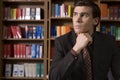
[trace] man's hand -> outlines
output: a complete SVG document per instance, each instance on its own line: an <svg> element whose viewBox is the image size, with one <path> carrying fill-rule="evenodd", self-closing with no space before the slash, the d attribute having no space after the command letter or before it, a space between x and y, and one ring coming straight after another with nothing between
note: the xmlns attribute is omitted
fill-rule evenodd
<svg viewBox="0 0 120 80"><path fill-rule="evenodd" d="M81 50L87 46L87 45L92 43L92 39L91 35L90 35L87 33L82 33L78 34L78 35L76 39L76 42L73 48L74 52L75 50L77 54L80 54Z"/></svg>

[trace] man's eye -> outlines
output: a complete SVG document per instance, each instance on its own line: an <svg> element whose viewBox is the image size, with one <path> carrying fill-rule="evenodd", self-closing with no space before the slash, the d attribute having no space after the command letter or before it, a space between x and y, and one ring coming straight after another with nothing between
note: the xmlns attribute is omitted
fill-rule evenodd
<svg viewBox="0 0 120 80"><path fill-rule="evenodd" d="M81 17L88 17L88 14L81 14Z"/></svg>
<svg viewBox="0 0 120 80"><path fill-rule="evenodd" d="M74 11L73 16L77 16L79 14L75 12Z"/></svg>

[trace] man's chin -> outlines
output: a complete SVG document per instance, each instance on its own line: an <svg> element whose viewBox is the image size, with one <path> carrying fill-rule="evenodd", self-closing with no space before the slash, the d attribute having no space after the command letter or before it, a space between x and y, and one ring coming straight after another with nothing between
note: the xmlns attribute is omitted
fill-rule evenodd
<svg viewBox="0 0 120 80"><path fill-rule="evenodd" d="M76 34L85 33L82 31L75 31Z"/></svg>

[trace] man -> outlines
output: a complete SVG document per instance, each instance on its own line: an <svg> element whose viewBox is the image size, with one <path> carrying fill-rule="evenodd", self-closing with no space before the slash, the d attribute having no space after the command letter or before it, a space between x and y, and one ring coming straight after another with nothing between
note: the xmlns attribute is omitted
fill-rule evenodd
<svg viewBox="0 0 120 80"><path fill-rule="evenodd" d="M56 37L55 44L55 52L52 64L51 65L49 76L49 80L89 80L91 79L86 79L87 75L86 74L85 61L83 55L83 49L86 48L87 48L90 56L91 62L91 68L92 74L91 72L92 78L92 80L107 80L107 75L110 68L111 70L115 80L119 80L120 76L120 52L117 45L115 40L112 36L100 33L100 32L95 31L96 26L99 24L100 20L100 11L99 7L95 3L90 0L79 0L75 5L73 15L73 30L70 32L64 35L57 38Z"/></svg>

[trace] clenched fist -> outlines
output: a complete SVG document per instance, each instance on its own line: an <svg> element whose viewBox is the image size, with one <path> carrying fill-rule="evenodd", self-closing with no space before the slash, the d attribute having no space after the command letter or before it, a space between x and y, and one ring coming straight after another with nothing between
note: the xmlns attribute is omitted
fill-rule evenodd
<svg viewBox="0 0 120 80"><path fill-rule="evenodd" d="M90 34L86 33L79 33L81 34L77 34L79 35L77 36L75 45L73 46L73 50L76 51L77 54L80 54L81 50L87 46L88 44L92 43L92 38Z"/></svg>

